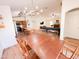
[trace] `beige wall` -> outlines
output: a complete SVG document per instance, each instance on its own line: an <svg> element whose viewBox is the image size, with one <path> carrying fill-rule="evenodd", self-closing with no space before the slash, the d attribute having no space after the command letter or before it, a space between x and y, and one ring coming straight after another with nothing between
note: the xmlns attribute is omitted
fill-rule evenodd
<svg viewBox="0 0 79 59"><path fill-rule="evenodd" d="M62 8L61 21L61 30L60 39L63 40L64 34L64 28L65 16L66 12L67 12L72 9L79 7L79 0L62 0Z"/></svg>
<svg viewBox="0 0 79 59"><path fill-rule="evenodd" d="M28 24L31 24L27 26L28 28L35 29L39 29L40 27L40 22L43 21L44 21L44 25L50 27L50 22L52 22L54 24L56 20L60 20L59 19L58 17L53 18L49 16L43 16L45 15L41 16L43 15L38 15L36 16L26 17L27 21L28 19Z"/></svg>
<svg viewBox="0 0 79 59"><path fill-rule="evenodd" d="M1 43L0 44L0 59L2 58L3 49Z"/></svg>
<svg viewBox="0 0 79 59"><path fill-rule="evenodd" d="M67 13L66 14L65 22L64 31L64 37L70 37L74 38L79 39L79 9L76 9Z"/></svg>
<svg viewBox="0 0 79 59"><path fill-rule="evenodd" d="M3 17L2 21L1 19L0 22L3 22L5 26L5 28L0 29L0 49L1 47L0 52L0 56L2 53L3 49L7 48L16 44L16 40L15 35L14 27L11 14L10 7L8 6L0 6L0 13Z"/></svg>

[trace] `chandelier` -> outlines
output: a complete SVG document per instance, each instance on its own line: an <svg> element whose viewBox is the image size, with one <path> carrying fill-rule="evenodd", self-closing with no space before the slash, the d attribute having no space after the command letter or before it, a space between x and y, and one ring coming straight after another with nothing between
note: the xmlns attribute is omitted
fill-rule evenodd
<svg viewBox="0 0 79 59"><path fill-rule="evenodd" d="M23 15L29 16L33 16L38 15L42 13L43 13L43 9L41 9L37 6L39 5L34 6L34 0L31 0L32 7L29 11L27 7L25 7L23 11L22 11L17 15L21 16L25 16Z"/></svg>

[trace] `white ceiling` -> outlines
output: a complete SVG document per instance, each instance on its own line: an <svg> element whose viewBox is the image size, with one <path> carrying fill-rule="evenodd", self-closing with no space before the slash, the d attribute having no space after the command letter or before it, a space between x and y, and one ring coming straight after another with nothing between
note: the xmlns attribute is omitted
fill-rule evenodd
<svg viewBox="0 0 79 59"><path fill-rule="evenodd" d="M60 12L61 6L60 7L61 0L33 0L33 6L32 4L32 0L0 0L0 5L9 5L10 6L12 11L21 10L22 10L26 7L29 9L33 7L34 6L38 5L40 9L41 8L46 8L50 9L54 11Z"/></svg>

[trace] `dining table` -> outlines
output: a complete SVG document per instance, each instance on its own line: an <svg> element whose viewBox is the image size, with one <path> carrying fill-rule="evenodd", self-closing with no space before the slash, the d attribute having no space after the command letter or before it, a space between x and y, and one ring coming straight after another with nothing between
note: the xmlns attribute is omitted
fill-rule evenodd
<svg viewBox="0 0 79 59"><path fill-rule="evenodd" d="M29 33L26 38L26 41L28 45L29 45L32 50L34 50L34 51L37 55L37 57L38 55L40 59L58 59L59 56L62 48L62 44L63 45L61 40L60 40L58 36L55 36L51 34L39 31L33 31L29 32Z"/></svg>

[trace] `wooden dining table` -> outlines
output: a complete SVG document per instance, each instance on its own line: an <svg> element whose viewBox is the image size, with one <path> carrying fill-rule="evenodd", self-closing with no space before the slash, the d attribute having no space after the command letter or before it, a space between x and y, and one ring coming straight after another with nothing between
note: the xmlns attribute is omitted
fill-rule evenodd
<svg viewBox="0 0 79 59"><path fill-rule="evenodd" d="M30 32L30 33L26 38L27 45L28 44L31 48L31 49L35 50L34 51L37 55L37 57L38 55L40 59L58 59L58 57L61 51L62 45L62 44L61 40L57 37L54 36L50 34L45 33L38 31L34 31Z"/></svg>

